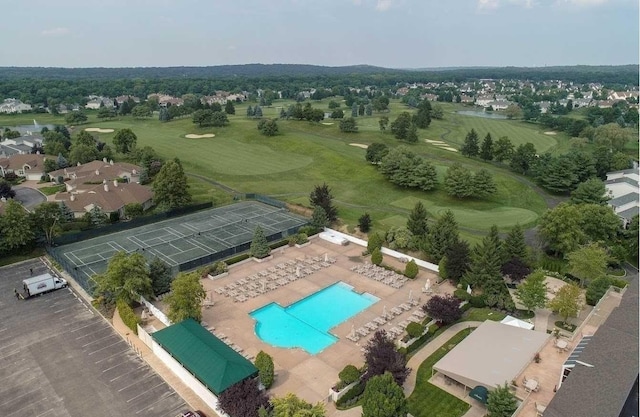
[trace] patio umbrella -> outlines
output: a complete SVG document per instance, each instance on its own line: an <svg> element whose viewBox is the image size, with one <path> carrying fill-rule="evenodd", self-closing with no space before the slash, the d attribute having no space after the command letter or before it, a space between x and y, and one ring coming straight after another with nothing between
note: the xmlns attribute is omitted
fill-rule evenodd
<svg viewBox="0 0 640 417"><path fill-rule="evenodd" d="M486 387L479 385L475 387L469 392L469 397L473 398L483 403L484 404L486 404L488 399L488 391Z"/></svg>
<svg viewBox="0 0 640 417"><path fill-rule="evenodd" d="M296 270L296 276L299 277L300 277L300 267L297 267Z"/></svg>
<svg viewBox="0 0 640 417"><path fill-rule="evenodd" d="M409 302L412 302L413 300L412 294L412 290L410 290L409 293Z"/></svg>
<svg viewBox="0 0 640 417"><path fill-rule="evenodd" d="M385 304L383 308L382 316L385 317L387 316L387 308Z"/></svg>
<svg viewBox="0 0 640 417"><path fill-rule="evenodd" d="M352 324L352 328L350 333L349 336L351 337L355 337L356 332L355 331L355 326L356 325Z"/></svg>
<svg viewBox="0 0 640 417"><path fill-rule="evenodd" d="M469 294L472 294L472 290L469 284L468 284L466 292Z"/></svg>
<svg viewBox="0 0 640 417"><path fill-rule="evenodd" d="M328 255L329 254L325 253L324 258L324 262L328 262Z"/></svg>
<svg viewBox="0 0 640 417"><path fill-rule="evenodd" d="M431 283L429 277L426 281L424 289L425 289L425 292L427 292L431 289L430 288Z"/></svg>
<svg viewBox="0 0 640 417"><path fill-rule="evenodd" d="M266 284L267 284L265 280L263 280L261 281L262 285L262 290L265 291L266 291Z"/></svg>

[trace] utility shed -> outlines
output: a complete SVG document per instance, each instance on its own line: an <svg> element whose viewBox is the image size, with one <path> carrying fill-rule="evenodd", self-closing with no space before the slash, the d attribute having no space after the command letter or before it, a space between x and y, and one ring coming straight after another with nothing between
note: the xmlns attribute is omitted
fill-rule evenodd
<svg viewBox="0 0 640 417"><path fill-rule="evenodd" d="M533 359L535 354L541 350L549 338L548 334L487 320L482 324L433 366L434 370L470 388L483 386L490 390L516 379L517 377Z"/></svg>
<svg viewBox="0 0 640 417"><path fill-rule="evenodd" d="M258 370L252 363L204 328L199 323L192 319L188 319L155 332L151 335L155 343L210 391L217 396L232 385L245 379L257 376ZM154 353L163 359L159 353L154 345Z"/></svg>

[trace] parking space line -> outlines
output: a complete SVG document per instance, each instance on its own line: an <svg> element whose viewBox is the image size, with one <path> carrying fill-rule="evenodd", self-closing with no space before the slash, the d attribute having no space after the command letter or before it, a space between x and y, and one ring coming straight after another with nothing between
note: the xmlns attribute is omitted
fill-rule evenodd
<svg viewBox="0 0 640 417"><path fill-rule="evenodd" d="M111 333L109 328L108 327L104 327L95 331L81 335L81 336L76 337L76 341L80 339L94 334L105 330L109 330L109 333Z"/></svg>
<svg viewBox="0 0 640 417"><path fill-rule="evenodd" d="M44 401L48 399L48 397L45 397L41 399L36 401L30 402L27 403L26 406L31 406L37 403ZM16 410L5 416L6 417L10 417L10 416L22 411L22 410L27 407L23 407L21 408Z"/></svg>
<svg viewBox="0 0 640 417"><path fill-rule="evenodd" d="M93 323L90 323L86 325L76 329L70 331L71 333L75 332L79 330L81 330L87 327L94 326L95 326L95 323L91 322Z"/></svg>
<svg viewBox="0 0 640 417"><path fill-rule="evenodd" d="M40 417L50 413L51 412L55 410L53 409L54 408L50 409L42 413L35 417Z"/></svg>
<svg viewBox="0 0 640 417"><path fill-rule="evenodd" d="M128 373L134 372L144 367L145 365L143 364L137 368L134 369L126 372L110 380L110 382L113 382L118 379L125 375L130 374Z"/></svg>
<svg viewBox="0 0 640 417"><path fill-rule="evenodd" d="M115 337L111 334L107 334L106 336L101 337L97 339L87 343L81 346L83 348L84 348L93 344L101 341L105 339Z"/></svg>
<svg viewBox="0 0 640 417"><path fill-rule="evenodd" d="M6 355L0 357L0 360L4 360L4 359L9 357L15 355L15 354L20 352L20 350L15 350L17 351L14 351Z"/></svg>
<svg viewBox="0 0 640 417"><path fill-rule="evenodd" d="M128 403L156 388L166 383L163 381L160 382L160 383L153 387L145 391L130 399L126 401Z"/></svg>
<svg viewBox="0 0 640 417"><path fill-rule="evenodd" d="M95 351L91 352L88 354L89 356L108 348L115 345L119 343L122 343L122 340L117 340L117 341L109 345L102 347L102 348Z"/></svg>
<svg viewBox="0 0 640 417"><path fill-rule="evenodd" d="M140 412L144 411L153 406L169 398L174 395L178 395L177 394L174 390L170 390L172 391L167 392L158 400L135 412L135 414L139 414Z"/></svg>
<svg viewBox="0 0 640 417"><path fill-rule="evenodd" d="M115 368L124 364L124 362L121 362L117 364L104 370L102 370L102 374L103 373L107 372Z"/></svg>
<svg viewBox="0 0 640 417"><path fill-rule="evenodd" d="M147 379L152 378L157 375L151 371L148 375L143 379L132 382L134 383L129 384L122 388L117 391L120 392L121 392L126 389Z"/></svg>
<svg viewBox="0 0 640 417"><path fill-rule="evenodd" d="M40 390L37 389L30 392L24 393L14 397L7 401L4 401L6 402L0 404L0 408L2 408L4 405L12 402L19 398L34 394Z"/></svg>
<svg viewBox="0 0 640 417"><path fill-rule="evenodd" d="M16 342L6 345L2 346L0 346L0 349L4 349L10 346L16 345L18 343Z"/></svg>
<svg viewBox="0 0 640 417"><path fill-rule="evenodd" d="M95 364L97 364L101 362L109 359L115 356L120 355L130 350L129 349L128 346L126 349L108 357L101 359L95 362Z"/></svg>

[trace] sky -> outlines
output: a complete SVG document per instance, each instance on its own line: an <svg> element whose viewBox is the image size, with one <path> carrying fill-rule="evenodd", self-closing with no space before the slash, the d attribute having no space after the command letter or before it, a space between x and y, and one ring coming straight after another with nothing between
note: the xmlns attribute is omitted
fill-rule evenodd
<svg viewBox="0 0 640 417"><path fill-rule="evenodd" d="M639 0L105 0L2 0L3 35L0 39L0 66L95 67L207 66L256 63L270 64L281 63L339 66L364 64L392 68L418 68L484 66L620 65L639 63Z"/></svg>

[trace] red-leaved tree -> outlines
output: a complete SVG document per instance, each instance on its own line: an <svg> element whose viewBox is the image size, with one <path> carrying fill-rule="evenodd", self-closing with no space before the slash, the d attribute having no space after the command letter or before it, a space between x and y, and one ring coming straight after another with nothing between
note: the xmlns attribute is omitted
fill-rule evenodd
<svg viewBox="0 0 640 417"><path fill-rule="evenodd" d="M394 342L387 334L384 330L378 330L365 347L364 356L367 370L364 376L365 381L376 375L381 375L388 371L393 375L394 379L398 385L402 386L408 375L410 370L406 365L407 361L404 355L403 355L396 350Z"/></svg>
<svg viewBox="0 0 640 417"><path fill-rule="evenodd" d="M447 325L459 320L463 312L460 308L460 300L450 295L442 296L436 295L429 299L427 303L423 307L423 309L429 316L442 324Z"/></svg>
<svg viewBox="0 0 640 417"><path fill-rule="evenodd" d="M219 407L227 414L232 417L259 417L258 411L261 407L265 407L268 411L271 407L268 398L264 391L260 391L258 385L258 380L255 378L250 378L242 381L231 386L222 392L219 397Z"/></svg>

